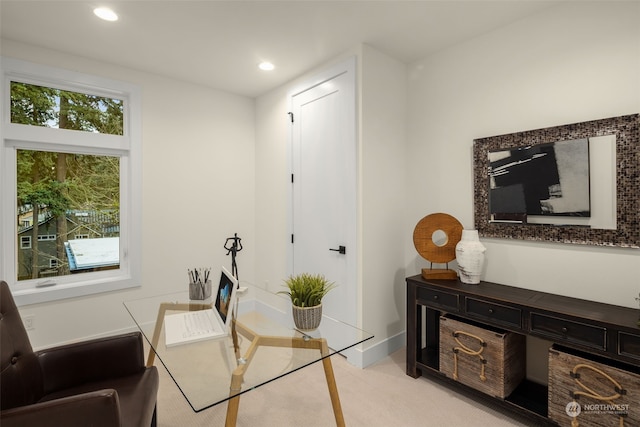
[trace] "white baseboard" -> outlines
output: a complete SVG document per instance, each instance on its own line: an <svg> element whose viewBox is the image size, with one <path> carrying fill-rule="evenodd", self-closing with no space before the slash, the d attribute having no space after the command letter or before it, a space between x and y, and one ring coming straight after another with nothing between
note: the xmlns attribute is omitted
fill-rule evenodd
<svg viewBox="0 0 640 427"><path fill-rule="evenodd" d="M360 368L365 368L388 356L406 345L406 335L404 331L403 332L396 334L366 348L366 342L360 345L365 347L364 349L357 346L340 353L347 358L348 363Z"/></svg>

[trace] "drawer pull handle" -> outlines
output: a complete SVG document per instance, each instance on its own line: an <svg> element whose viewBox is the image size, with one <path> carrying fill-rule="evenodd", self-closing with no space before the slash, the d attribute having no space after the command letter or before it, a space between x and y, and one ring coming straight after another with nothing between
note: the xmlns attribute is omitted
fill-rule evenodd
<svg viewBox="0 0 640 427"><path fill-rule="evenodd" d="M489 308L488 311L489 314L494 314L494 310L493 308Z"/></svg>
<svg viewBox="0 0 640 427"><path fill-rule="evenodd" d="M566 327L562 327L561 332L566 334L568 332L568 328Z"/></svg>
<svg viewBox="0 0 640 427"><path fill-rule="evenodd" d="M433 298L434 300L438 300L439 298L439 296L438 295L434 295Z"/></svg>

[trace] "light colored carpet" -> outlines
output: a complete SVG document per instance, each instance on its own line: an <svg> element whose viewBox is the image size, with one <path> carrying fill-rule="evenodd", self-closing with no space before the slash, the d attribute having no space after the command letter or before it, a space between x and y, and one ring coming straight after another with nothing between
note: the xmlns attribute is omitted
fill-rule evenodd
<svg viewBox="0 0 640 427"><path fill-rule="evenodd" d="M428 426L438 427L459 426L481 427L534 426L530 422L485 406L425 378L413 379L405 374L405 350L402 349L366 369L360 369L351 365L339 355L331 357L346 424L350 427L405 427ZM321 362L313 365L241 395L237 427L313 427L336 426ZM160 387L158 402L158 426L163 427L209 427L224 426L227 405L224 403L196 414L192 410L164 368L159 363Z"/></svg>

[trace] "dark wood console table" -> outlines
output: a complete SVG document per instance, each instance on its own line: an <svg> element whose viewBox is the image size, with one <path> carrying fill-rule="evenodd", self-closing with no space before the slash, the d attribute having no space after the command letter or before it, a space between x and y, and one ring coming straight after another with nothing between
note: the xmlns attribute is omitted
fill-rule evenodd
<svg viewBox="0 0 640 427"><path fill-rule="evenodd" d="M424 375L441 381L477 396L499 402L504 407L540 421L550 422L547 418L547 387L525 379L514 392L503 400L482 394L446 377L439 372L439 319L442 314L452 314L463 319L517 333L541 338L561 346L588 354L606 361L632 367L636 372L640 365L640 328L637 324L640 314L639 310L486 282L475 285L464 284L459 281L441 280L425 280L418 275L407 278L407 329L406 374L415 378Z"/></svg>

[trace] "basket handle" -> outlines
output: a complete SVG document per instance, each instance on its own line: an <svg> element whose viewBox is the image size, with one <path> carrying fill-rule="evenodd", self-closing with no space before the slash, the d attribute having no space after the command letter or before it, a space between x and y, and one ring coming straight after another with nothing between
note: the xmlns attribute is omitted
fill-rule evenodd
<svg viewBox="0 0 640 427"><path fill-rule="evenodd" d="M596 400L605 401L612 401L621 397L621 395L627 393L618 382L608 374L602 370L593 366L586 364L576 364L569 375L573 378L577 385L585 391L580 391L580 390L572 392L572 395L575 401L580 396L584 396L592 398ZM615 393L609 396L604 396L588 387L580 381L580 375L577 371L581 369L587 369L599 374L608 380L613 384ZM573 417L571 425L573 427L578 427L577 415ZM624 427L624 417L620 414L619 421L619 426Z"/></svg>
<svg viewBox="0 0 640 427"><path fill-rule="evenodd" d="M486 346L485 341L480 337L464 331L454 331L452 334L455 340L459 346L453 348L454 366L453 376L454 380L458 380L458 361L457 356L460 351L471 356L478 356L481 361L481 369L480 378L482 382L486 381L485 368L487 361L481 354ZM458 338L461 335L465 335L478 341L480 345L479 350L475 351L463 344Z"/></svg>

